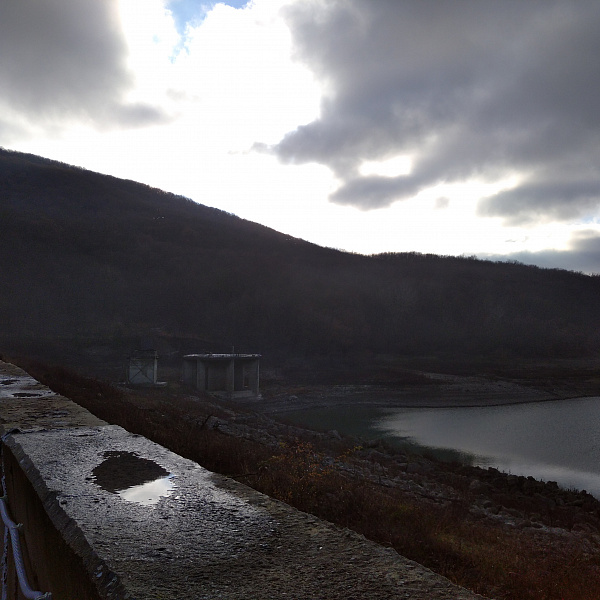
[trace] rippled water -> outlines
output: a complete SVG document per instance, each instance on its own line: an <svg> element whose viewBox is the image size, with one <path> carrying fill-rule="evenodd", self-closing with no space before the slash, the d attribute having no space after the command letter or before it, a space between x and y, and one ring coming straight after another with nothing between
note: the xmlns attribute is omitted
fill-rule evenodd
<svg viewBox="0 0 600 600"><path fill-rule="evenodd" d="M600 397L573 400L512 405L486 408L408 409L380 410L362 407L358 408L344 407L295 414L294 420L310 425L370 438L378 437L419 450L432 452L441 458L456 459L468 464L495 467L510 473L557 481L562 487L584 489L600 498Z"/></svg>

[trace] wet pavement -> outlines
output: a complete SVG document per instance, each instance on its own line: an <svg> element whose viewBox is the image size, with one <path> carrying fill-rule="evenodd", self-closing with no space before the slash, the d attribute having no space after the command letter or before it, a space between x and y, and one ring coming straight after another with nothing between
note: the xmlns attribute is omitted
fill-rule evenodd
<svg viewBox="0 0 600 600"><path fill-rule="evenodd" d="M0 361L0 431L3 433L15 428L24 429L36 428L52 429L57 428L102 425L106 423L72 401L57 394L33 378L21 369L11 364Z"/></svg>
<svg viewBox="0 0 600 600"><path fill-rule="evenodd" d="M100 421L90 426L83 418L77 423L78 409L62 416L63 426L45 416L50 409L44 404L36 427L28 397L0 397L0 413L5 443L23 469L57 530L79 555L103 598L172 599L243 599L292 598L357 599L473 599L478 597L424 568L348 530L340 529L271 499L235 481L213 473L140 436ZM0 381L15 378L15 372L0 362ZM16 402L23 403L23 423L19 423ZM39 395L38 403L50 399Z"/></svg>
<svg viewBox="0 0 600 600"><path fill-rule="evenodd" d="M139 571L154 571L152 588L173 594L176 590L183 597L188 590L189 565L183 569L184 564L192 562L196 572L215 562L228 562L235 555L253 551L270 536L274 527L273 519L267 514L219 487L219 478L195 463L182 458L140 436L135 436L116 426L58 430L14 434L12 442L28 459L23 466L36 470L64 513L75 522L93 551L101 557L111 572L118 574L128 591L141 598L162 597L147 590L149 582L136 576ZM171 493L155 496L150 504L125 497L121 493L167 476L172 484ZM171 580L163 575L165 563L170 567L177 562L182 563L182 571L174 574ZM98 572L96 577L112 579L108 573Z"/></svg>

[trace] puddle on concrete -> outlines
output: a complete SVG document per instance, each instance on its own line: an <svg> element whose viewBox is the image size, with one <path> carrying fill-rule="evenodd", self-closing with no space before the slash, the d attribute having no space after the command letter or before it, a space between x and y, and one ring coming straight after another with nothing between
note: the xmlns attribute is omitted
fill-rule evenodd
<svg viewBox="0 0 600 600"><path fill-rule="evenodd" d="M125 500L138 503L143 505L150 506L158 503L161 497L166 497L170 495L174 488L174 484L172 480L173 475L169 475L160 479L117 492Z"/></svg>
<svg viewBox="0 0 600 600"><path fill-rule="evenodd" d="M104 490L117 494L125 500L149 506L158 503L161 497L169 496L174 488L173 475L154 461L139 457L135 453L124 451L109 451L104 453L105 460L93 469L92 473L95 483Z"/></svg>
<svg viewBox="0 0 600 600"><path fill-rule="evenodd" d="M57 395L53 391L27 375L22 377L12 377L0 379L0 398L17 398L21 399L47 397Z"/></svg>

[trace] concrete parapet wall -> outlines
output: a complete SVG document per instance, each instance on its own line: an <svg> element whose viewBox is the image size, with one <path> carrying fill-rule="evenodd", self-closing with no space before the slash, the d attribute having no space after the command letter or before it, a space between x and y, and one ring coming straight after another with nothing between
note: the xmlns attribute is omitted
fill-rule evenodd
<svg viewBox="0 0 600 600"><path fill-rule="evenodd" d="M24 454L14 447L9 451L3 451L3 466L5 471L8 502L13 520L23 524L21 536L25 566L30 586L36 590L53 592L53 598L67 598L81 600L96 600L103 597L89 573L94 570L92 562L101 563L89 548L81 548L83 539L77 529L76 523L70 522L68 516L62 513L57 504L49 500L47 491L43 502L37 492L44 489L43 482ZM18 584L11 554L8 572L8 598L17 598ZM73 548L69 542L74 542Z"/></svg>
<svg viewBox="0 0 600 600"><path fill-rule="evenodd" d="M230 479L215 474L142 437L99 420L66 399L52 394L17 368L0 361L0 417L8 503L14 519L24 523L26 565L34 588L52 592L54 599L223 599L310 598L339 599L358 598L446 598L470 600L479 597L453 585L449 581L350 531L340 529L265 496ZM9 598L17 598L11 588Z"/></svg>

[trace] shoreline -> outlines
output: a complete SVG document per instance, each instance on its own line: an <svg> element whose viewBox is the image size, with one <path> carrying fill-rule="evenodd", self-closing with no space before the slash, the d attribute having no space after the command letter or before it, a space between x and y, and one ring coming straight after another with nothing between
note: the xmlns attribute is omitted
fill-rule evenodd
<svg viewBox="0 0 600 600"><path fill-rule="evenodd" d="M591 389L543 389L515 382L491 381L481 377L471 378L445 377L442 383L394 388L379 386L320 386L298 390L293 394L278 393L269 397L260 407L256 406L252 409L268 418L322 432L361 438L370 443L378 440L403 450L424 456L431 455L444 462L448 461L483 468L491 466L511 472L502 461L490 457L491 461L466 460L460 457L464 452L454 445L444 446L434 451L417 441L389 439L384 435L371 434L359 424L363 421L394 414L405 409L412 412L422 409L436 411L443 409L479 409L548 403L600 400L600 394ZM540 471L535 465L528 470L517 470L523 475L533 475L542 480L559 479L566 488L574 486L579 489L593 489L595 497L600 500L600 494L598 486L575 476L570 479ZM457 418L469 418L466 412L464 417ZM564 410L570 410L567 404ZM447 418L454 418L448 413Z"/></svg>
<svg viewBox="0 0 600 600"><path fill-rule="evenodd" d="M381 385L361 385L307 386L301 388L273 390L268 388L260 399L252 401L252 409L265 414L283 414L296 411L345 406L368 406L386 409L407 408L437 409L442 408L482 408L544 402L574 400L600 396L600 389L554 388L550 389L546 386L534 386L512 381L489 380L483 377L466 377L431 374L426 374L432 383L421 385L407 385L398 387Z"/></svg>

